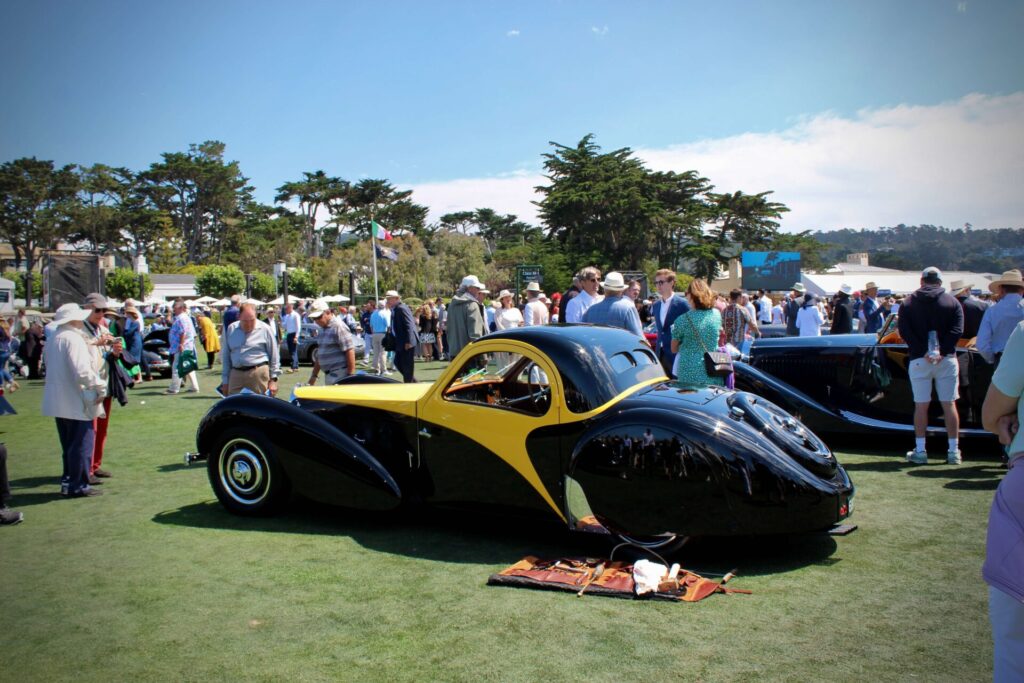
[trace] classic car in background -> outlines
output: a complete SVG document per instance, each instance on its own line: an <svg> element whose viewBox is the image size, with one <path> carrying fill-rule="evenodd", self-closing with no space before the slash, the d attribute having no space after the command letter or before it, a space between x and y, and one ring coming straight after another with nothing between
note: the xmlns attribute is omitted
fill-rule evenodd
<svg viewBox="0 0 1024 683"><path fill-rule="evenodd" d="M320 328L314 323L303 323L297 338L297 353L300 364L311 364L316 360L318 347ZM353 335L356 359L361 359L365 354L365 344L361 333ZM280 344L280 357L282 366L290 363L291 357L286 341L282 340Z"/></svg>
<svg viewBox="0 0 1024 683"><path fill-rule="evenodd" d="M908 348L896 330L896 315L891 315L877 334L852 334L816 337L793 337L755 340L744 363L736 363L736 387L766 398L784 409L819 434L905 435L909 446L913 446L913 399L908 373ZM981 408L994 368L973 348L957 348L962 376L958 405L961 439L996 443L994 436L981 426ZM930 411L929 434L945 434L941 406L934 399Z"/></svg>
<svg viewBox="0 0 1024 683"><path fill-rule="evenodd" d="M271 514L296 493L318 501L367 510L392 510L402 505L423 504L463 509L505 510L557 520L573 529L595 530L659 548L689 536L800 532L826 529L849 514L854 490L849 478L822 440L765 398L718 388L682 388L668 381L647 344L624 330L595 326L554 325L520 328L486 336L468 345L434 384L403 384L371 376L353 376L337 387L298 387L293 402L242 394L219 401L202 420L197 435L199 459L207 459L209 480L222 505L239 514Z"/></svg>
<svg viewBox="0 0 1024 683"><path fill-rule="evenodd" d="M171 359L172 355L169 348L169 329L152 330L144 336L143 345L143 352L146 358L149 374L155 376L168 377L172 375Z"/></svg>

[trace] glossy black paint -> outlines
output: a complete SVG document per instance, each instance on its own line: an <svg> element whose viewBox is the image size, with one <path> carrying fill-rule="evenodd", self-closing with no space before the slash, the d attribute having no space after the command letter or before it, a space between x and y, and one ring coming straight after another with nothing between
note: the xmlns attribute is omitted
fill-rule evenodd
<svg viewBox="0 0 1024 683"><path fill-rule="evenodd" d="M352 437L313 413L286 402L259 395L236 395L224 399L215 404L200 423L197 434L198 451L210 460L216 457L220 435L232 427L255 430L270 442L294 489L313 500L337 504L341 498L347 506L370 510L389 510L398 506L402 499L401 489L390 471Z"/></svg>
<svg viewBox="0 0 1024 683"><path fill-rule="evenodd" d="M807 531L827 528L847 514L854 487L846 474L823 445L812 436L804 452L821 456L828 463L826 476L815 475L781 446L788 438L777 429L753 418L753 407L765 399L712 388L694 391L663 383L622 402L612 414L598 421L582 436L572 457L571 476L582 485L593 513L608 529L633 535L718 535ZM732 407L745 410L743 415L731 416Z"/></svg>
<svg viewBox="0 0 1024 683"><path fill-rule="evenodd" d="M795 337L757 340L751 347L748 363L736 364L736 388L764 396L797 416L816 432L832 434L871 434L888 433L913 435L913 396L907 369L909 360L906 344L901 342L881 344L875 334L852 334L823 337ZM994 436L984 431L981 422L981 408L994 368L975 351L961 348L957 351L962 374L958 411L960 415L961 437L993 441ZM929 412L929 432L945 434L941 407L934 399Z"/></svg>
<svg viewBox="0 0 1024 683"><path fill-rule="evenodd" d="M529 344L556 367L563 385L570 387L569 407L558 394L551 409L566 417L556 424L537 418L538 427L522 434L528 457L558 512L509 463L459 431L457 419L442 425L376 408L312 401L290 404L258 396L235 396L216 404L199 429L200 452L211 452L218 432L242 422L262 431L273 443L296 492L319 500L357 508L382 509L414 503L463 508L513 510L531 516L561 517L571 526L585 514L593 514L609 531L634 536L788 533L824 529L848 515L854 486L819 438L762 397L715 388L686 389L667 382L642 383L661 376L661 368L643 341L621 330L590 326L553 326L515 330L488 336L488 340L512 339ZM508 406L476 405L471 414L499 421ZM583 407L606 406L582 421L576 417ZM381 379L359 376L345 381L367 384ZM571 485L582 492L582 503L567 490Z"/></svg>

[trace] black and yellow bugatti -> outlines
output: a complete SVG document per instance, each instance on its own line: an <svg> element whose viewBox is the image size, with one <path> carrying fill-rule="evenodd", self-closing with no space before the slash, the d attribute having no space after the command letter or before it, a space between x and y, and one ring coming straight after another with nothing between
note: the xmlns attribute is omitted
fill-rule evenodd
<svg viewBox="0 0 1024 683"><path fill-rule="evenodd" d="M318 501L370 511L386 511L419 504L549 517L574 529L600 530L632 541L654 545L671 543L680 537L803 532L829 528L850 514L854 489L848 476L822 441L798 421L762 397L715 387L684 387L670 381L644 340L620 329L585 325L553 325L496 332L468 345L434 384L405 384L358 374L333 387L299 387L290 402L254 395L236 395L218 402L202 420L197 437L199 456L207 460L210 483L222 505L239 514L270 514L296 494Z"/></svg>

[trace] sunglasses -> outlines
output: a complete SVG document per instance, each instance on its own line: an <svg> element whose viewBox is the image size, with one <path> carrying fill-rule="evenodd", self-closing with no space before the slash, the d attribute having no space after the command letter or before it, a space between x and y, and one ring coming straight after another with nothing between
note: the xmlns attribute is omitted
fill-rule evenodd
<svg viewBox="0 0 1024 683"><path fill-rule="evenodd" d="M656 280L653 282L657 285L667 284L672 282L674 281L668 280Z"/></svg>

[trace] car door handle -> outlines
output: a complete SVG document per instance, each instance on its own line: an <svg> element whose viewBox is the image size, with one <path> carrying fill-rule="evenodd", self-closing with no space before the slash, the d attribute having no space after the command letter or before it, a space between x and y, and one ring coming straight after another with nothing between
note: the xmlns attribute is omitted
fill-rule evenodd
<svg viewBox="0 0 1024 683"><path fill-rule="evenodd" d="M426 438L432 438L432 434L425 428L423 428L418 432L419 436Z"/></svg>

